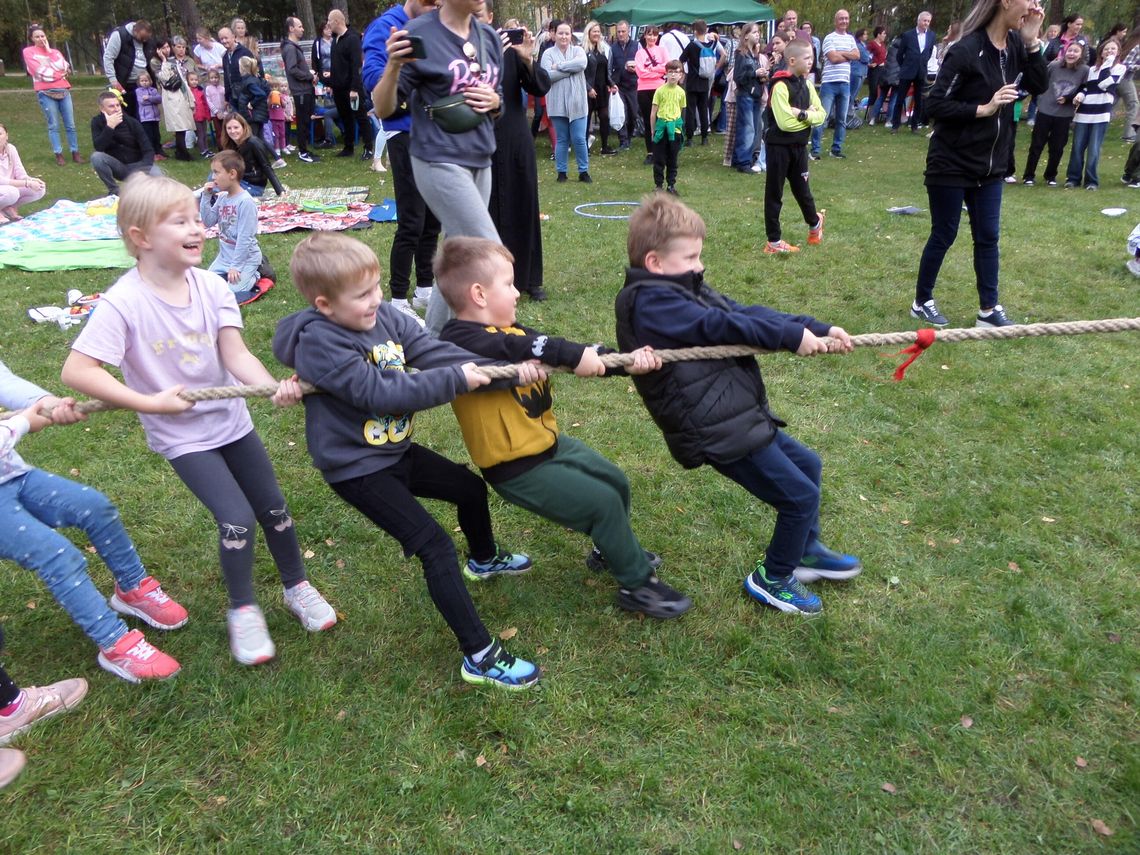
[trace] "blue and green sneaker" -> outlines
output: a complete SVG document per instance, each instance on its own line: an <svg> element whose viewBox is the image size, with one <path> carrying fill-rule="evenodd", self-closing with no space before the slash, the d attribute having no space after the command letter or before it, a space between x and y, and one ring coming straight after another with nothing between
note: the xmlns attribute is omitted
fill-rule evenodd
<svg viewBox="0 0 1140 855"><path fill-rule="evenodd" d="M489 652L477 663L467 656L463 658L461 669L462 679L469 683L479 685L490 685L513 691L520 691L530 687L537 683L542 675L537 665L513 656L505 651L499 643L495 642Z"/></svg>
<svg viewBox="0 0 1140 855"><path fill-rule="evenodd" d="M822 611L821 599L807 589L793 576L783 579L769 579L762 561L758 561L754 572L744 579L744 589L753 598L784 612L807 614L816 614Z"/></svg>
<svg viewBox="0 0 1140 855"><path fill-rule="evenodd" d="M500 551L496 544L496 554L490 559L486 561L477 561L470 558L463 569L463 574L469 581L481 581L501 575L517 575L527 572L532 566L532 561L527 554Z"/></svg>
<svg viewBox="0 0 1140 855"><path fill-rule="evenodd" d="M793 571L796 579L803 583L809 583L822 579L836 581L846 580L858 575L862 572L863 567L858 557L833 551L817 540L807 546L798 566Z"/></svg>

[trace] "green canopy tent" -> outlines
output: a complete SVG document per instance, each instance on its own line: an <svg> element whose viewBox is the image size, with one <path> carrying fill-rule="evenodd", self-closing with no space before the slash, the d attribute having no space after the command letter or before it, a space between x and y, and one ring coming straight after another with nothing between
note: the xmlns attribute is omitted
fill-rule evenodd
<svg viewBox="0 0 1140 855"><path fill-rule="evenodd" d="M753 21L768 21L776 19L777 15L772 7L752 0L612 0L596 10L593 17L603 24L613 24L624 19L634 26L667 23L689 23L701 18L709 24L726 24Z"/></svg>

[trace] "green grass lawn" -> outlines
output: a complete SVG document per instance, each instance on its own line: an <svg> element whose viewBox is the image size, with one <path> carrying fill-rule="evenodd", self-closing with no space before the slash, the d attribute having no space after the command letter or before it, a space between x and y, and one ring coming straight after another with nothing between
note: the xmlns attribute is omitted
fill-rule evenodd
<svg viewBox="0 0 1140 855"><path fill-rule="evenodd" d="M343 616L334 631L309 637L285 611L268 551L258 549L257 582L279 658L256 670L237 667L228 653L213 523L162 459L148 452L135 416L116 412L26 438L19 450L32 463L95 485L116 500L146 564L192 615L184 630L147 636L184 665L170 683L132 687L98 669L94 649L29 572L3 564L0 615L9 640L3 663L26 685L83 674L92 688L81 708L19 739L30 766L1 796L0 850L11 852L387 851L408 852L1136 852L1139 795L1137 568L1140 564L1137 334L935 345L899 384L888 381L896 360L870 350L806 360L785 354L762 357L774 409L825 459L824 540L861 556L867 570L847 585L819 585L826 612L808 621L760 608L740 588L771 533L773 513L711 470L681 471L626 380L556 378L556 411L562 426L624 467L634 487L635 527L645 545L666 557L661 575L696 601L678 622L641 621L615 608L612 583L585 570L586 539L491 498L499 542L534 556L532 573L479 586L472 593L491 632L517 631L508 647L545 668L541 689L511 696L465 686L454 641L426 595L419 566L327 489L306 454L302 410L249 404L296 516L311 576ZM736 299L814 315L860 333L914 328L907 312L929 217L887 215L890 205L927 205L921 177L926 140L873 127L848 135L848 160L813 164L813 192L828 214L825 244L784 259L761 255L763 182L720 167L723 139L682 152L679 190L708 221L707 280ZM1140 216L1140 195L1118 183L1126 152L1113 125L1103 151L1101 192L1007 187L1002 225L1002 302L1017 322L1137 316L1138 281L1125 270L1125 237ZM594 185L555 184L546 138L538 142L548 303L520 302L520 321L573 339L614 341L613 302L625 266L625 223L575 216L579 202L635 200L653 184L639 151L591 163ZM3 270L0 360L53 390L74 331L30 323L24 310L111 285L115 271L33 274ZM27 91L0 93L0 116L29 169L48 180L49 198L101 196L103 188L88 167L54 166L38 108ZM269 347L276 320L302 307L286 269L299 233L264 237L261 242L283 279L272 294L245 310L248 344L277 373ZM937 298L954 325L972 325L976 302L967 223L941 274ZM358 162L328 159L314 167L291 161L281 178L293 187L368 183L377 202L393 185ZM417 417L417 440L459 460L467 459L451 412L443 407ZM393 225L356 233L387 263ZM801 244L806 231L788 195L784 234ZM76 103L85 155L94 89ZM202 179L204 164L163 164L187 184ZM109 573L92 555L92 577L109 592ZM432 506L446 527L456 528L450 507ZM1108 205L1132 209L1117 220L1099 214ZM1030 131L1021 127L1018 158L1023 163Z"/></svg>

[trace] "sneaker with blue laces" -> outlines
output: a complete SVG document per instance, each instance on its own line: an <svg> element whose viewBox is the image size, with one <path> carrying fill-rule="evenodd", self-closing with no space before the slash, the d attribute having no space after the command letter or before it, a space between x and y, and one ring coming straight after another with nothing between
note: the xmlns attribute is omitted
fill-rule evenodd
<svg viewBox="0 0 1140 855"><path fill-rule="evenodd" d="M519 691L529 688L538 682L541 676L541 672L537 665L509 654L502 647L500 643L495 642L490 649L477 663L465 655L461 668L462 679L466 682L477 685L489 685L513 691Z"/></svg>
<svg viewBox="0 0 1140 855"><path fill-rule="evenodd" d="M464 576L470 581L481 581L501 575L517 575L527 572L532 566L532 562L528 555L521 553L512 553L499 550L496 545L496 554L486 561L478 561L470 558L463 569Z"/></svg>
<svg viewBox="0 0 1140 855"><path fill-rule="evenodd" d="M586 567L591 571L601 573L609 572L610 568L606 559L602 552L595 545L585 560ZM648 550L644 550L651 571L656 572L663 563L661 556Z"/></svg>
<svg viewBox="0 0 1140 855"><path fill-rule="evenodd" d="M975 326L981 328L994 328L1015 325L1015 322L1009 319L1004 309L1001 305L997 305L989 312L984 314L979 311L976 320Z"/></svg>
<svg viewBox="0 0 1140 855"><path fill-rule="evenodd" d="M822 612L822 604L821 599L807 589L793 575L784 579L771 579L766 576L766 569L762 562L757 562L755 571L746 577L743 584L747 594L760 602L784 612L810 615Z"/></svg>
<svg viewBox="0 0 1140 855"><path fill-rule="evenodd" d="M931 299L922 304L913 303L910 312L911 316L923 322L936 326L945 326L949 325L949 321L939 310L934 300Z"/></svg>
<svg viewBox="0 0 1140 855"><path fill-rule="evenodd" d="M837 581L850 579L860 574L863 568L861 562L857 557L832 550L817 541L807 547L799 564L793 572L796 579L802 583L809 583L822 579Z"/></svg>

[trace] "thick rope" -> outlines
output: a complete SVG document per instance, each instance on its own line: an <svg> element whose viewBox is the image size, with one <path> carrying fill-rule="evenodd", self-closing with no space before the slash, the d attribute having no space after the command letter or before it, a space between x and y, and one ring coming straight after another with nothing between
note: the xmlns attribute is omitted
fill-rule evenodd
<svg viewBox="0 0 1140 855"><path fill-rule="evenodd" d="M1046 336L1063 336L1140 330L1140 317L1018 325L993 328L957 328L933 331L935 342L955 343L959 342ZM665 363L731 358L775 352L747 345L719 345L660 350L654 352ZM183 391L179 397L192 402L236 398L270 398L278 391L278 383L270 384L208 387ZM851 337L855 347L880 347L912 344L919 340L920 333L930 336L930 330L857 334ZM477 366L480 372L492 379L508 379L518 374L513 365ZM88 413L120 409L116 405L96 399L76 404L77 412ZM633 365L634 356L628 353L611 353L599 357L608 368ZM319 389L302 381L301 386L304 395L319 393ZM543 366L548 373L571 372L571 368ZM838 344L837 340L825 337L821 341L830 344Z"/></svg>

